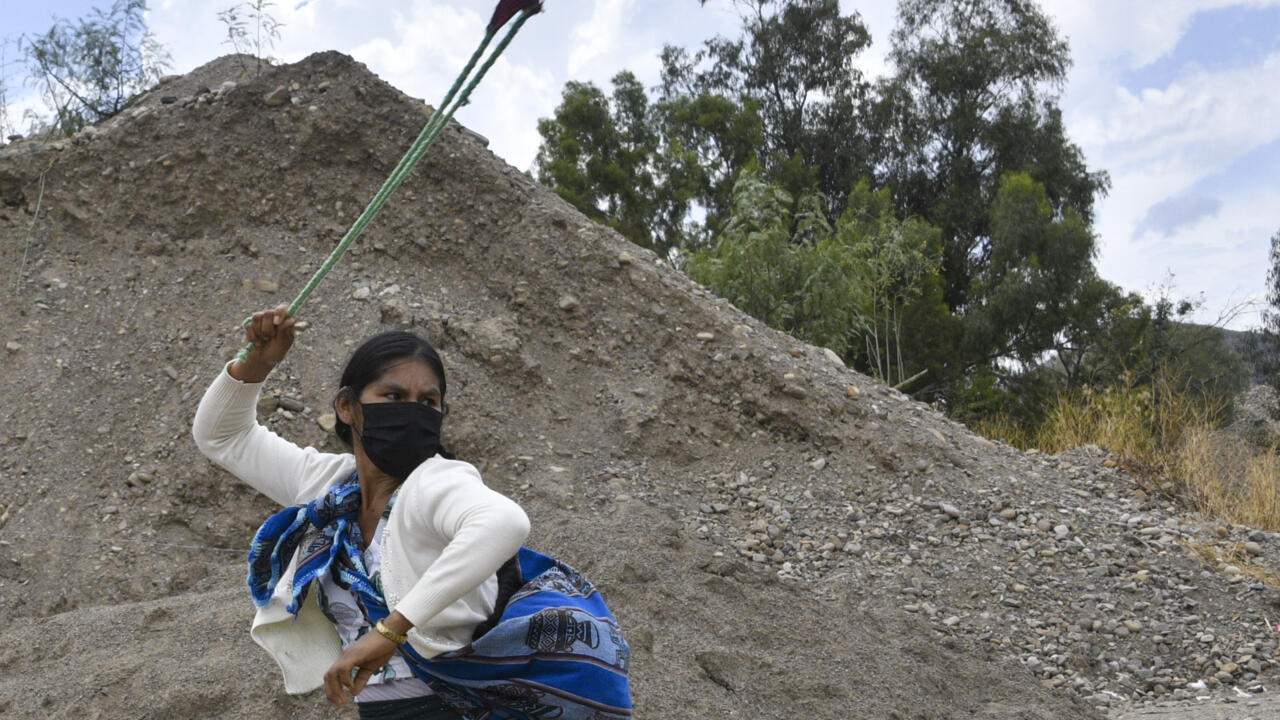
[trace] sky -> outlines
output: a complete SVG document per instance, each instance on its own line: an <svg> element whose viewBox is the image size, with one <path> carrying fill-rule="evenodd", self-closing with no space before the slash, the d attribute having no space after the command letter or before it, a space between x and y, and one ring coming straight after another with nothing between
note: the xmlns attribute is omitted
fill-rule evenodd
<svg viewBox="0 0 1280 720"><path fill-rule="evenodd" d="M1070 138L1082 148L1089 168L1109 172L1112 188L1096 205L1097 266L1105 279L1150 298L1171 284L1173 295L1203 300L1195 319L1213 323L1225 314L1234 329L1257 326L1264 297L1270 237L1280 230L1280 55L1280 0L1039 0L1071 47L1073 64L1060 100ZM455 119L490 139L490 149L520 170L530 170L538 147L537 119L552 115L567 80L590 81L605 87L616 72L628 68L650 87L658 82L658 54L664 44L693 47L716 35L736 35L739 23L730 0L618 0L547 0L545 15L533 18ZM348 53L407 94L437 104L482 35L495 0L280 0L268 11L284 25L270 55L292 63L314 52L333 49ZM172 72L184 73L232 49L216 14L233 0L151 0L148 20L154 35L172 53ZM109 0L0 0L0 39L46 30L54 17L76 18ZM894 0L840 1L846 12L859 12L874 42L856 63L870 77L891 71L885 59L897 9ZM6 52L11 117L37 102L21 84L11 41Z"/></svg>

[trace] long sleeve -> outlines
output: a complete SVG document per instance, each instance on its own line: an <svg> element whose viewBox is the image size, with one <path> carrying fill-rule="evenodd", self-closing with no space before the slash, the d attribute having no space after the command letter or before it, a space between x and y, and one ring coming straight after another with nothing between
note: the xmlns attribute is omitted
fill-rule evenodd
<svg viewBox="0 0 1280 720"><path fill-rule="evenodd" d="M238 382L224 367L206 391L196 412L192 432L196 444L204 455L280 505L288 506L318 497L332 484L354 470L354 458L349 455L322 453L310 447L303 449L257 423L255 407L263 384Z"/></svg>
<svg viewBox="0 0 1280 720"><path fill-rule="evenodd" d="M448 618L437 618L442 612L492 578L500 566L517 552L529 533L530 525L527 515L515 502L484 485L477 471L470 464L437 458L420 468L422 483L411 475L397 503L406 502L405 521L421 528L419 537L405 538L401 543L412 554L415 541L426 541L443 548L403 597L392 606L418 627L427 630ZM404 558L412 565L421 558Z"/></svg>

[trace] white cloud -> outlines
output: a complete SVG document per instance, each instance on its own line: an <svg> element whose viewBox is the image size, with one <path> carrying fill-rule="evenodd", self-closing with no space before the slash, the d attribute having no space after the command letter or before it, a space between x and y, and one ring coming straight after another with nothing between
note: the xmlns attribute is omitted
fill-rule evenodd
<svg viewBox="0 0 1280 720"><path fill-rule="evenodd" d="M351 50L352 56L366 64L390 84L411 95L421 97L433 105L439 103L483 36L487 18L472 11L437 2L417 0L406 15L396 15L394 36L375 38ZM493 150L523 170L531 164L540 140L536 130L536 120L545 107L554 107L558 86L549 71L514 64L505 56L499 58L472 97L473 103L460 111L456 119L491 140Z"/></svg>
<svg viewBox="0 0 1280 720"><path fill-rule="evenodd" d="M634 0L598 0L594 5L591 17L586 21L574 27L570 34L572 46L569 57L567 70L570 76L578 76L593 62L608 54L611 49L618 46L624 23L633 13Z"/></svg>
<svg viewBox="0 0 1280 720"><path fill-rule="evenodd" d="M1260 183L1244 195L1222 197L1218 212L1178 227L1168 235L1135 233L1151 209L1167 199L1196 193L1196 185L1230 169L1233 162L1280 137L1280 127L1258 120L1280 114L1280 99L1273 91L1280 83L1280 56L1267 57L1253 66L1211 71L1189 64L1177 69L1167 86L1131 91L1122 85L1126 74L1170 56L1199 12L1234 6L1253 8L1280 5L1276 0L1241 2L1237 0L1168 0L1156 12L1150 5L1099 0L1041 0L1071 44L1073 64L1062 100L1069 136L1083 148L1090 167L1110 172L1113 191L1097 203L1095 228L1100 238L1099 268L1103 276L1131 291L1156 287L1167 273L1173 273L1179 293L1205 293L1206 306L1199 319L1212 321L1223 307L1255 294L1263 285L1267 242L1280 202L1280 189ZM1252 316L1241 316L1232 325L1240 328L1253 321Z"/></svg>

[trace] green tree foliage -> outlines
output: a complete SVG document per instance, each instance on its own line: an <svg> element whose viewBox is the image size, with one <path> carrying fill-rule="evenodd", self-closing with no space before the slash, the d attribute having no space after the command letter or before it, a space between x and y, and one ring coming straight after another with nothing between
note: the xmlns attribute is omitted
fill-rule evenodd
<svg viewBox="0 0 1280 720"><path fill-rule="evenodd" d="M755 104L710 92L664 96L654 106L654 121L660 130L660 147L655 159L661 212L656 219L669 248L707 248L727 221L738 175L748 164L756 161L762 143L763 126ZM700 222L691 217L698 210L703 215Z"/></svg>
<svg viewBox="0 0 1280 720"><path fill-rule="evenodd" d="M595 84L574 82L567 83L553 118L540 120L538 127L544 141L535 160L539 179L589 217L613 227L638 244L664 251L675 243L666 237L670 231L654 219L661 207L655 195L653 164L659 141L652 125L650 104L643 88L632 73L625 71L613 77L613 94L608 98Z"/></svg>
<svg viewBox="0 0 1280 720"><path fill-rule="evenodd" d="M972 286L991 258L992 207L1007 172L1026 172L1043 185L1053 213L1063 214L1070 207L1086 225L1092 221L1093 198L1107 188L1106 174L1089 172L1080 149L1066 138L1056 93L1069 67L1068 46L1033 0L901 0L890 56L897 72L879 85L877 106L868 111L883 169L880 176L904 211L922 216L942 229L947 303L961 313L974 300Z"/></svg>
<svg viewBox="0 0 1280 720"><path fill-rule="evenodd" d="M760 133L753 155L737 152L738 165L729 167L726 176L733 179L748 160L758 159L769 178L797 196L806 192L816 182L824 195L833 218L841 212L850 187L860 177L869 175L873 165L857 113L869 87L853 64L856 57L870 45L870 35L857 14L842 15L838 0L738 0L735 4L742 10L743 34L737 38L715 37L693 52L667 45L662 54L663 70L659 96L665 101L717 97L759 117ZM674 137L683 138L684 125L667 128Z"/></svg>
<svg viewBox="0 0 1280 720"><path fill-rule="evenodd" d="M758 166L748 165L735 183L731 216L714 249L700 251L691 256L686 266L690 275L753 316L772 326L841 353L847 348L851 335L863 322L858 310L865 305L864 290L857 281L857 267L852 257L840 257L829 244L832 232L816 194L795 199L780 187L764 179Z"/></svg>
<svg viewBox="0 0 1280 720"><path fill-rule="evenodd" d="M818 181L831 219L837 215L855 178L870 173L870 157L852 142L866 135L857 131L856 107L867 86L851 63L870 38L856 15L841 16L837 0L751 0L737 3L743 11L744 35L738 39L714 38L694 52L668 45L662 52L662 79L655 101L645 106L643 95L619 101L617 77L608 113L600 113L602 95L581 83L569 83L554 117L539 123L543 141L538 163L539 177L590 216L609 221L632 240L667 254L671 249L708 247L726 223L737 176L751 162L759 163L769 180L780 184L795 197L804 196ZM628 118L642 119L653 134L629 146L634 152L625 165L643 171L647 202L621 202L604 168L623 168L610 154L619 146L611 138L622 133L619 123L625 111ZM641 209L625 221L608 207ZM638 91L634 77L625 73Z"/></svg>
<svg viewBox="0 0 1280 720"><path fill-rule="evenodd" d="M1033 429L1044 419L1043 412L1063 398L1074 398L1111 392L1144 394L1149 399L1176 390L1179 402L1215 411L1229 409L1231 399L1247 385L1248 374L1239 355L1229 347L1220 326L1197 324L1188 320L1199 304L1187 298L1175 298L1172 285L1165 285L1151 303L1095 277L1078 292L1081 304L1091 308L1086 323L1074 324L1061 336L1053 351L1018 373L1003 372L995 365L976 374L986 378L986 386L965 385L953 413L969 420L998 415L1025 429Z"/></svg>
<svg viewBox="0 0 1280 720"><path fill-rule="evenodd" d="M904 354L918 328L905 322L937 272L938 230L918 220L897 221L887 191L873 192L866 183L853 188L844 214L833 224L827 221L819 192L795 198L780 186L765 179L759 167L753 164L743 170L735 186L730 220L714 248L693 253L686 266L691 276L767 324L835 351L858 367L889 383L899 382L920 368L919 361Z"/></svg>
<svg viewBox="0 0 1280 720"><path fill-rule="evenodd" d="M734 0L743 21L738 38L716 37L693 49L664 48L661 81L645 112L654 131L627 170L648 203L615 201L619 183L589 168L593 159L619 169L608 143L581 139L617 135L617 111L597 92L593 113L571 113L571 95L543 129L545 156L556 157L555 142L572 137L569 172L542 175L576 204L655 248L683 248L693 275L765 321L838 351L854 366L893 383L927 368L927 381L913 386L919 396L982 412L1004 411L1028 397L1029 411L1053 393L1094 382L1115 381L1162 337L1154 328L1162 311L1100 279L1093 265L1096 241L1091 228L1094 199L1108 187L1106 174L1089 171L1079 148L1067 138L1057 101L1069 64L1068 46L1033 0L900 0L899 23L892 37L892 74L868 83L853 65L870 40L858 15L843 15L837 0ZM621 219L624 205L640 210Z"/></svg>
<svg viewBox="0 0 1280 720"><path fill-rule="evenodd" d="M146 0L116 0L108 11L96 8L89 15L74 22L59 18L46 33L23 38L22 45L29 71L53 114L53 127L69 136L86 125L101 121L119 112L134 94L156 83L168 63L168 54L154 39L145 24Z"/></svg>
<svg viewBox="0 0 1280 720"><path fill-rule="evenodd" d="M1024 172L1005 175L991 209L988 257L975 276L974 301L966 311L968 354L975 364L987 365L1001 359L1012 359L1030 366L1041 354L1054 348L1056 339L1072 321L1074 313L1090 298L1079 297L1094 277L1092 261L1095 250L1093 234L1074 208L1067 208L1064 214L1056 217L1043 185Z"/></svg>
<svg viewBox="0 0 1280 720"><path fill-rule="evenodd" d="M859 365L868 369L872 375L891 385L906 381L909 367L914 371L921 363L921 353L904 353L904 334L908 351L919 345L918 322L926 319L920 316L929 303L920 304L937 288L936 278L939 267L940 235L938 229L916 218L898 221L887 188L874 192L866 181L855 186L848 199L845 211L838 222L827 253L832 258L855 262L857 280L863 290L860 314L864 319L859 331L861 341Z"/></svg>
<svg viewBox="0 0 1280 720"><path fill-rule="evenodd" d="M1270 237L1268 256L1268 270L1266 278L1266 296L1261 313L1261 325L1246 337L1240 349L1249 366L1251 381L1268 384L1280 391L1280 230Z"/></svg>

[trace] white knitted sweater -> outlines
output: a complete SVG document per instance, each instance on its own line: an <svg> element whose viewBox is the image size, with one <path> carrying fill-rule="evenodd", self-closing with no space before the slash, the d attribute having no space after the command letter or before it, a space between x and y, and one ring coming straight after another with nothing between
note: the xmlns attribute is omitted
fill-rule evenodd
<svg viewBox="0 0 1280 720"><path fill-rule="evenodd" d="M383 588L389 608L397 610L414 624L408 642L428 658L469 644L474 628L493 612L497 591L496 570L519 549L529 531L529 519L516 503L485 486L473 465L436 456L416 468L402 485L388 520L381 547ZM332 485L348 479L355 470L355 456L300 448L257 423L255 408L262 385L237 381L224 368L205 393L192 424L196 444L207 457L283 507L300 504L322 497ZM335 629L319 609L313 587L296 619L286 610L297 560L295 555L269 603L257 611L250 634L281 666L287 693L303 693L322 686L324 673L340 654L341 644Z"/></svg>

